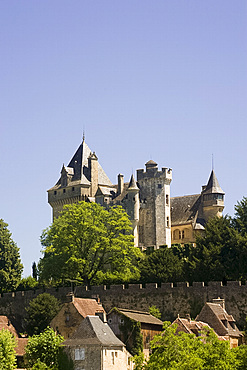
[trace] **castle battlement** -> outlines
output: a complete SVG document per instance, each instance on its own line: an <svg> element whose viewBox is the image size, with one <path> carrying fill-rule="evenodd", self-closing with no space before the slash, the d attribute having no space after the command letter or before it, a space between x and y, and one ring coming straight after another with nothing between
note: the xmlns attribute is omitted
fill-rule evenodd
<svg viewBox="0 0 247 370"><path fill-rule="evenodd" d="M114 307L133 309L143 311L148 311L150 307L154 305L158 307L162 315L162 320L174 321L178 314L182 317L189 313L192 318L195 318L205 303L210 302L214 299L220 297L224 299L226 304L226 310L235 317L237 324L243 327L245 323L245 318L247 315L247 286L238 281L228 281L225 285L220 281L207 282L194 282L190 285L188 282L166 283L126 284L113 285L109 286L104 285L98 286L90 286L83 285L75 287L74 292L75 296L79 298L99 298L106 311L110 311ZM7 293L3 293L0 297L0 315L6 315L18 321L22 325L26 316L26 308L32 299L45 292L54 296L65 304L67 294L71 293L71 287L67 287L47 288L25 291L19 291Z"/></svg>

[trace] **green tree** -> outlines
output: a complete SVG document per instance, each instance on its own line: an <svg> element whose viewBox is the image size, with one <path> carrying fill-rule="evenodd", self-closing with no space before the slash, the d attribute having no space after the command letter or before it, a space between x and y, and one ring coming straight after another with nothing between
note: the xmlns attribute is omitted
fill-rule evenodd
<svg viewBox="0 0 247 370"><path fill-rule="evenodd" d="M0 218L0 293L5 292L11 291L16 289L20 282L23 269L20 258L19 249L11 237L11 234L8 229L8 225Z"/></svg>
<svg viewBox="0 0 247 370"><path fill-rule="evenodd" d="M247 197L242 197L244 198L240 201L236 203L238 204L235 206L235 213L233 221L233 226L242 234L240 235L246 236L247 234Z"/></svg>
<svg viewBox="0 0 247 370"><path fill-rule="evenodd" d="M16 367L16 352L15 354L16 341L12 334L8 330L2 329L0 332L0 370L14 370Z"/></svg>
<svg viewBox="0 0 247 370"><path fill-rule="evenodd" d="M51 321L59 311L61 306L59 301L53 296L47 293L39 294L35 299L31 300L27 308L26 307L27 316L25 320L27 333L30 335L37 334L41 332L49 325Z"/></svg>
<svg viewBox="0 0 247 370"><path fill-rule="evenodd" d="M17 288L17 290L28 290L36 288L38 286L38 282L31 276L27 276L29 277L23 278L21 279L20 283Z"/></svg>
<svg viewBox="0 0 247 370"><path fill-rule="evenodd" d="M66 357L63 351L62 343L65 339L63 337L55 333L51 328L46 328L41 334L32 336L29 340L26 347L26 351L25 360L28 368L38 369L61 370L73 369L73 365L71 361Z"/></svg>
<svg viewBox="0 0 247 370"><path fill-rule="evenodd" d="M228 342L220 341L211 329L203 329L200 337L197 337L193 334L188 334L181 332L176 335L176 325L171 326L169 322L164 323L164 332L160 335L156 336L151 343L152 354L144 368L150 370L176 369L185 370L198 370L202 369L213 370L233 370L237 369L236 357L234 352L230 350L229 344Z"/></svg>
<svg viewBox="0 0 247 370"><path fill-rule="evenodd" d="M154 251L150 254L145 257L140 263L141 281L144 282L172 282L181 280L182 270L183 266L183 262L178 256L174 255L173 251L169 248L165 247L166 248L159 249Z"/></svg>
<svg viewBox="0 0 247 370"><path fill-rule="evenodd" d="M39 267L40 280L45 281L50 281L53 283L59 283L67 279L83 280L86 284L101 283L106 279L113 278L124 281L139 277L139 272L137 266L137 259L141 258L142 254L139 249L134 247L133 240L131 233L131 224L127 214L121 206L113 207L108 211L101 206L95 203L80 202L80 203L65 206L59 218L55 219L52 225L44 231L41 237L41 242L44 247L44 257L40 260Z"/></svg>
<svg viewBox="0 0 247 370"><path fill-rule="evenodd" d="M153 305L149 307L149 313L155 317L159 319L161 318L161 313L159 309L160 308L158 308L154 305Z"/></svg>
<svg viewBox="0 0 247 370"><path fill-rule="evenodd" d="M32 267L32 276L36 281L38 277L38 274L36 262L33 262Z"/></svg>
<svg viewBox="0 0 247 370"><path fill-rule="evenodd" d="M211 280L220 280L231 279L232 269L227 272L227 260L232 260L232 256L236 256L236 246L238 235L236 231L231 224L231 219L227 216L219 218L217 217L209 219L205 227L205 231L203 236L198 236L196 240L196 247L190 256L187 264L190 266L190 273L189 280L196 281L203 281L207 282Z"/></svg>

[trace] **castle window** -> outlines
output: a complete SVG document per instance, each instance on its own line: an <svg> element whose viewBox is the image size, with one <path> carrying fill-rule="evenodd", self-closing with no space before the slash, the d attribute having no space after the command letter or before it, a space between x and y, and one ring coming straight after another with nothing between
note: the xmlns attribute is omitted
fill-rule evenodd
<svg viewBox="0 0 247 370"><path fill-rule="evenodd" d="M76 188L72 187L72 191L76 190L74 189Z"/></svg>
<svg viewBox="0 0 247 370"><path fill-rule="evenodd" d="M158 188L161 189L162 188L162 184L158 184Z"/></svg>
<svg viewBox="0 0 247 370"><path fill-rule="evenodd" d="M166 205L169 205L169 196L170 195L166 194Z"/></svg>
<svg viewBox="0 0 247 370"><path fill-rule="evenodd" d="M169 217L167 217L167 227L169 227Z"/></svg>
<svg viewBox="0 0 247 370"><path fill-rule="evenodd" d="M57 193L57 191L54 191L54 195L58 194Z"/></svg>
<svg viewBox="0 0 247 370"><path fill-rule="evenodd" d="M66 191L66 189L63 189L63 193L67 192Z"/></svg>

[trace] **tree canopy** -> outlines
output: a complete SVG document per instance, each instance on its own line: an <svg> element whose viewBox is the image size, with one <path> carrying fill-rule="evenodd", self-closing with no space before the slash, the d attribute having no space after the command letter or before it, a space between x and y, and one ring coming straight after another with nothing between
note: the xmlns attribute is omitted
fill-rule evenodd
<svg viewBox="0 0 247 370"><path fill-rule="evenodd" d="M150 356L149 361L142 367L146 370L158 370L169 369L173 370L177 369L182 370L198 370L203 369L214 370L232 370L240 369L236 360L235 352L230 350L229 342L225 341L220 341L212 329L204 328L201 333L201 336L197 337L193 334L188 334L181 332L175 335L177 326L176 324L170 325L170 322L164 322L164 332L159 335L155 336L151 344L152 353Z"/></svg>
<svg viewBox="0 0 247 370"><path fill-rule="evenodd" d="M27 315L26 320L25 318L26 325L25 325L27 333L30 335L37 334L41 333L50 323L51 321L59 311L61 306L59 301L53 296L47 293L44 293L39 295L30 302L26 309Z"/></svg>
<svg viewBox="0 0 247 370"><path fill-rule="evenodd" d="M69 360L66 355L63 351L62 343L65 339L60 335L56 334L51 328L48 328L38 335L34 335L30 338L26 347L26 352L25 359L28 369L61 370L68 370L73 368L72 361Z"/></svg>
<svg viewBox="0 0 247 370"><path fill-rule="evenodd" d="M0 370L14 370L16 367L16 354L15 349L16 345L16 341L12 334L11 334L9 330L2 329L0 332Z"/></svg>
<svg viewBox="0 0 247 370"><path fill-rule="evenodd" d="M20 259L19 249L14 241L12 240L10 231L8 229L8 225L0 218L0 293L5 292L11 291L16 289L21 279L21 275L23 270L23 266Z"/></svg>
<svg viewBox="0 0 247 370"><path fill-rule="evenodd" d="M141 280L145 282L172 282L179 281L181 278L183 265L183 261L179 257L174 254L172 248L165 247L154 251L145 257L140 263Z"/></svg>
<svg viewBox="0 0 247 370"><path fill-rule="evenodd" d="M67 279L81 280L87 284L107 282L109 280L114 281L124 281L139 277L139 273L136 261L143 256L139 249L134 247L131 224L127 214L121 206L113 207L108 210L95 203L79 202L79 203L65 206L61 214L48 229L44 230L41 238L41 242L44 248L44 257L40 260L38 269L41 281L50 281L54 283L63 281Z"/></svg>

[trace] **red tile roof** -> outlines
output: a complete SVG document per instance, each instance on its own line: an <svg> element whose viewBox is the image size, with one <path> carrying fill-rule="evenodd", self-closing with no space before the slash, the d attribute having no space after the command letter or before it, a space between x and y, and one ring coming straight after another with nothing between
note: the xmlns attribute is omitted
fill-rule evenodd
<svg viewBox="0 0 247 370"><path fill-rule="evenodd" d="M97 311L98 312L105 312L103 307L94 299L76 298L74 298L73 304L81 316L84 318L89 315L95 315Z"/></svg>

